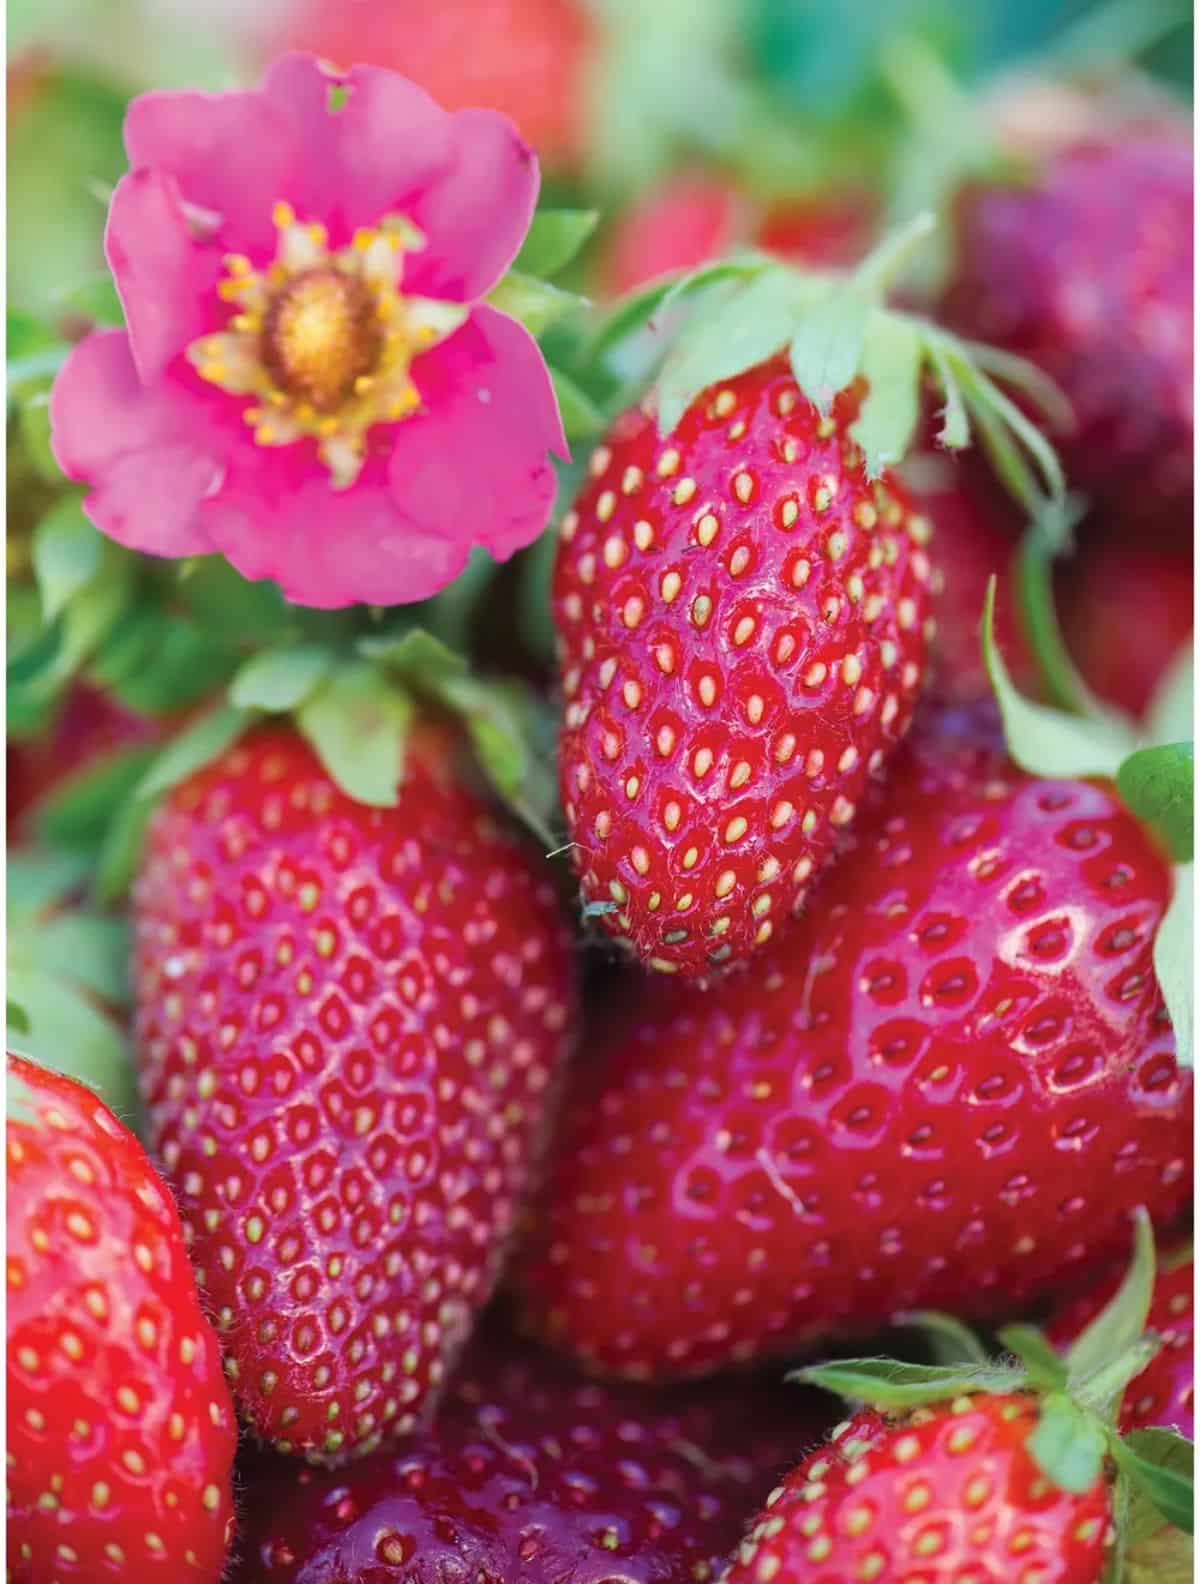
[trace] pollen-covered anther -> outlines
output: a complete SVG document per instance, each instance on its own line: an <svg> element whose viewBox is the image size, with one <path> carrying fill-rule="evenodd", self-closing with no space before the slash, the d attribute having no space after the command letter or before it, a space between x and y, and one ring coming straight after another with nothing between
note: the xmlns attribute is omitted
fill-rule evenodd
<svg viewBox="0 0 1200 1584"><path fill-rule="evenodd" d="M224 330L198 339L186 351L201 378L231 393L256 398L243 414L259 445L280 446L311 438L338 489L352 485L362 467L367 431L376 424L403 421L421 406L420 392L409 371L414 359L457 330L468 316L466 305L406 296L400 290L403 253L424 246L422 234L401 216L387 216L379 227L357 230L349 247L331 253L324 225L299 222L290 204L276 203L272 218L278 232L276 258L259 272L243 254L229 254L217 295L235 308Z"/></svg>

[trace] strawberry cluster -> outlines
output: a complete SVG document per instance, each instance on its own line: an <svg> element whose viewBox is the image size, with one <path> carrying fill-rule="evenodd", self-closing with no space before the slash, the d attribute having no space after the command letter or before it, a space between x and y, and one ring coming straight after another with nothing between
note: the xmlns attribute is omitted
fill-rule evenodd
<svg viewBox="0 0 1200 1584"><path fill-rule="evenodd" d="M889 34L875 61L916 123L904 134L862 115L775 129L779 65L734 68L723 17L591 16L567 0L442 7L426 28L400 8L306 0L283 19L288 45L365 56L353 69L288 52L252 91L143 93L127 109L128 169L111 195L106 279L53 319L11 314L8 1141L8 1576L13 1584L987 1584L1175 1584L1191 1571L1192 1203L1191 166L1178 109L1139 81L1016 79L969 104L922 45ZM538 206L538 143L564 189L614 205L594 248L592 207ZM661 85L685 66L715 108L708 142ZM828 154L823 183L804 164L812 136Z"/></svg>

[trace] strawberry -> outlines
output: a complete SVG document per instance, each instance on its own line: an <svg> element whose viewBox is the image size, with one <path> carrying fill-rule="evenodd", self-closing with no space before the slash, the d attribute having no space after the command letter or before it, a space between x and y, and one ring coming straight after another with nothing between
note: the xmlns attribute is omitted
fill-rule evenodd
<svg viewBox="0 0 1200 1584"><path fill-rule="evenodd" d="M7 1356L8 1428L8 1577L15 1584L40 1584L49 1580L185 1580L217 1584L233 1524L231 1473L236 1441L234 1414L214 1334L201 1309L175 1205L137 1140L89 1090L10 1054L8 1059Z"/></svg>
<svg viewBox="0 0 1200 1584"><path fill-rule="evenodd" d="M784 356L776 356L702 393L665 438L643 407L624 413L591 459L588 480L564 521L552 588L566 706L560 753L560 786L585 898L611 932L652 969L695 976L762 947L801 903L885 758L906 730L924 673L930 620L930 525L891 473L872 484L849 430L861 410L862 382L841 391L825 419L795 383Z"/></svg>
<svg viewBox="0 0 1200 1584"><path fill-rule="evenodd" d="M694 267L740 246L753 246L780 257L817 266L838 266L854 262L863 252L870 232L873 206L867 195L844 192L825 193L762 204L740 190L732 178L695 171L677 174L632 204L619 218L609 244L604 271L606 290L615 296L629 292L666 273Z"/></svg>
<svg viewBox="0 0 1200 1584"><path fill-rule="evenodd" d="M1160 1268L1155 1282L1148 1320L1149 1328L1161 1337L1164 1346L1126 1389L1119 1424L1123 1431L1158 1425L1168 1426L1191 1440L1194 1433L1194 1374L1193 1333L1194 1271L1190 1248L1169 1256ZM1046 1327L1049 1339L1060 1348L1074 1340L1110 1299L1120 1278L1113 1276L1054 1316Z"/></svg>
<svg viewBox="0 0 1200 1584"><path fill-rule="evenodd" d="M865 1404L775 1489L721 1584L847 1584L854 1579L880 1584L963 1584L967 1581L1018 1580L1025 1584L1100 1584L1112 1555L1112 1577L1126 1578L1125 1565L1144 1536L1169 1524L1192 1530L1191 1444L1167 1431L1125 1437L1116 1422L1123 1391L1159 1343L1145 1328L1155 1261L1148 1217L1138 1212L1133 1263L1117 1292L1060 1360L1034 1328L1019 1324L999 1334L1013 1358L992 1365L967 1332L972 1357L965 1363L915 1367L875 1358L799 1370L793 1379L823 1386ZM1186 1549L1187 1539L1176 1527L1167 1532Z"/></svg>
<svg viewBox="0 0 1200 1584"><path fill-rule="evenodd" d="M155 813L134 894L136 1035L152 1142L179 1193L183 1222L223 1339L239 1411L256 1433L279 1447L333 1460L366 1451L426 1418L493 1283L547 1120L571 1014L569 941L545 873L457 774L454 738L428 727L411 737L396 807L371 808L342 793L292 726L261 728L175 788Z"/></svg>
<svg viewBox="0 0 1200 1584"><path fill-rule="evenodd" d="M369 1578L373 1584L459 1579L524 1584L569 1578L575 1584L711 1579L741 1531L745 1511L812 1440L821 1422L762 1385L741 1383L647 1401L641 1394L585 1381L540 1353L492 1337L474 1348L448 1393L433 1430L401 1452L378 1455L347 1472L270 1470L250 1484L243 1584L321 1584Z"/></svg>
<svg viewBox="0 0 1200 1584"><path fill-rule="evenodd" d="M382 66L413 78L442 105L451 110L483 106L509 114L531 145L552 165L574 164L583 150L585 95L584 75L594 49L594 27L584 0L444 0L417 15L409 7L377 4L377 0L303 0L286 14L281 47L309 51L347 66L355 62Z"/></svg>
<svg viewBox="0 0 1200 1584"><path fill-rule="evenodd" d="M1190 549L1143 542L1134 544L1116 529L1101 539L1085 541L1078 555L1060 564L1056 580L1064 639L1086 680L1100 697L1141 719L1159 684L1193 629L1193 565Z"/></svg>
<svg viewBox="0 0 1200 1584"><path fill-rule="evenodd" d="M863 1579L879 1584L963 1584L993 1580L1025 1584L1098 1584L1104 1564L1110 1509L1105 1480L1097 1475L1083 1492L1067 1492L1049 1482L1030 1454L1029 1443L1040 1421L1035 1400L1023 1393L967 1396L887 1418L870 1408L854 1415L774 1490L720 1584L846 1584Z"/></svg>
<svg viewBox="0 0 1200 1584"><path fill-rule="evenodd" d="M1129 525L1151 521L1170 530L1192 521L1192 155L1188 128L1164 125L1085 139L1053 153L1035 180L1019 187L974 187L959 197L955 272L941 308L949 324L1029 357L1059 383L1075 410L1077 430L1061 444L1071 482Z"/></svg>
<svg viewBox="0 0 1200 1584"><path fill-rule="evenodd" d="M960 712L924 718L869 801L807 915L744 976L729 976L700 997L679 980L629 988L620 1023L599 1031L593 1059L580 1068L517 1277L529 1323L603 1372L650 1379L703 1374L732 1363L791 1352L820 1336L869 1333L896 1311L938 1306L966 1316L1008 1311L1078 1283L1125 1245L1128 1208L1145 1203L1160 1224L1177 1215L1190 1198L1191 1077L1180 1069L1152 963L1152 944L1172 883L1165 858L1107 783L1036 779L1009 762L973 715Z"/></svg>

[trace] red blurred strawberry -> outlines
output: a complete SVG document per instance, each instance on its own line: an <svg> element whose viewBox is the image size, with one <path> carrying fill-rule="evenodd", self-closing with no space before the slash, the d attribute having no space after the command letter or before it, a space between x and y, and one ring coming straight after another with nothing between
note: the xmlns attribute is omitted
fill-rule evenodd
<svg viewBox="0 0 1200 1584"><path fill-rule="evenodd" d="M1037 1584L1099 1584L1105 1561L1111 1502L1102 1475L1076 1494L1052 1485L1029 1453L1029 1441L1039 1422L1036 1400L1024 1394L969 1396L888 1419L870 1408L856 1413L775 1489L720 1584L858 1584L964 1584L968 1581Z"/></svg>
<svg viewBox="0 0 1200 1584"><path fill-rule="evenodd" d="M426 730L410 740L398 806L370 809L341 793L291 729L258 731L176 789L155 815L135 893L136 1035L153 1142L179 1194L184 1224L222 1335L239 1410L262 1439L329 1459L364 1452L427 1416L493 1284L547 1121L571 1010L569 944L546 872L457 778L451 738Z"/></svg>
<svg viewBox="0 0 1200 1584"><path fill-rule="evenodd" d="M136 1139L89 1090L10 1054L8 1061L7 1159L8 1163L7 1250L8 1577L16 1584L101 1580L185 1580L213 1584L220 1578L233 1516L231 1474L236 1438L234 1415L213 1332L201 1310L175 1206Z"/></svg>
<svg viewBox="0 0 1200 1584"><path fill-rule="evenodd" d="M1143 716L1160 681L1193 630L1193 561L1189 550L1147 542L1131 543L1128 537L1114 532L1098 542L1086 541L1077 555L1059 564L1056 580L1061 623L1065 640L1082 674L1097 695L1137 717Z"/></svg>
<svg viewBox="0 0 1200 1584"><path fill-rule="evenodd" d="M913 509L903 487L890 473L873 485L849 430L860 408L861 382L840 393L826 419L800 392L782 355L701 394L666 438L642 408L623 414L591 459L589 479L564 521L552 588L566 706L559 758L563 801L586 901L611 908L602 923L652 968L691 975L744 958L787 922L851 821L871 777L906 730L925 669L930 603L929 521Z"/></svg>
<svg viewBox="0 0 1200 1584"><path fill-rule="evenodd" d="M662 1580L709 1580L741 1532L745 1513L812 1438L817 1421L810 1405L751 1383L647 1400L640 1394L587 1382L536 1351L491 1338L473 1351L446 1397L434 1430L399 1454L379 1455L345 1473L284 1470L250 1486L244 1584L324 1584L353 1579L379 1584L468 1579L523 1584L570 1578L572 1584L662 1584Z"/></svg>
<svg viewBox="0 0 1200 1584"><path fill-rule="evenodd" d="M585 0L439 0L438 5L419 8L370 0L304 0L287 19L282 47L310 51L346 67L357 62L381 66L410 76L444 107L451 110L480 106L502 111L515 121L526 140L553 166L573 162L582 151L586 98L584 76L592 50L594 29Z"/></svg>
<svg viewBox="0 0 1200 1584"><path fill-rule="evenodd" d="M1192 394L1193 265L1192 151L1186 123L1083 140L1049 157L1036 181L1019 187L971 189L960 198L956 274L942 307L949 321L968 333L1030 357L1058 382L1074 407L1078 428L1059 444L1073 484L1131 525L1149 520L1171 529L1191 521L1193 425Z"/></svg>
<svg viewBox="0 0 1200 1584"><path fill-rule="evenodd" d="M694 267L738 247L750 245L794 262L818 266L848 266L864 254L872 230L873 203L865 194L841 192L778 201L765 205L742 191L730 177L689 171L672 178L631 205L617 221L605 262L605 285L610 295L622 295L665 273Z"/></svg>
<svg viewBox="0 0 1200 1584"><path fill-rule="evenodd" d="M49 794L63 789L73 776L94 766L97 760L125 749L152 745L162 740L171 727L171 722L142 716L120 704L112 695L81 682L71 687L48 735L31 740L10 740L7 746L7 816L10 829L19 828Z"/></svg>
<svg viewBox="0 0 1200 1584"><path fill-rule="evenodd" d="M901 469L906 482L937 527L937 571L940 579L935 606L937 632L933 648L931 690L940 700L969 702L990 696L991 691L981 655L980 622L989 578L998 577L996 624L998 643L1011 675L1028 692L1036 689L1036 675L1015 610L1015 569L1020 521L1011 500L1000 491L994 480L968 459L956 460L950 454L926 451Z"/></svg>
<svg viewBox="0 0 1200 1584"><path fill-rule="evenodd" d="M867 1334L896 1311L935 1307L966 1315L1008 1311L1072 1286L1126 1245L1128 1209L1142 1203L1163 1223L1190 1198L1191 1079L1179 1069L1150 954L1171 886L1167 863L1106 784L1032 779L980 740L970 715L927 719L901 751L803 920L746 975L730 976L701 997L680 982L630 985L622 1026L604 1030L591 1061L581 1067L517 1277L530 1324L601 1371L654 1379L708 1372L735 1362L791 1352L824 1335Z"/></svg>
<svg viewBox="0 0 1200 1584"><path fill-rule="evenodd" d="M1194 1270L1190 1250L1165 1259L1156 1278L1148 1321L1149 1328L1163 1339L1163 1348L1126 1389L1119 1423L1123 1432L1157 1424L1172 1428L1190 1440L1194 1433ZM1046 1329L1052 1342L1061 1347L1074 1340L1110 1300L1120 1281L1116 1274L1055 1316Z"/></svg>

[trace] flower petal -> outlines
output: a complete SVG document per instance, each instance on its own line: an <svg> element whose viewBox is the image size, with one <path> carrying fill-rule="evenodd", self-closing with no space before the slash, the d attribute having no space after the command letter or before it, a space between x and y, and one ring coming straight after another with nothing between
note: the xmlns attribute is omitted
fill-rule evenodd
<svg viewBox="0 0 1200 1584"><path fill-rule="evenodd" d="M344 75L332 73L311 56L295 53L275 61L264 79L264 93L299 118L309 158L287 194L300 219L319 219L329 230L333 247L345 245L358 227L375 227L389 211L409 215L422 191L450 170L456 157L451 117L417 84L394 72L360 65ZM341 110L330 110L330 90L341 84L348 94Z"/></svg>
<svg viewBox="0 0 1200 1584"><path fill-rule="evenodd" d="M261 91L213 93L153 91L134 98L126 114L124 136L132 169L150 167L174 176L185 201L221 215L220 240L224 248L247 252L261 261L273 255L275 240L272 212L275 201L288 195L294 173L310 158L319 158L320 151L304 149L297 115Z"/></svg>
<svg viewBox="0 0 1200 1584"><path fill-rule="evenodd" d="M220 451L201 402L174 378L143 386L135 368L126 331L114 330L92 333L72 350L50 393L50 417L54 454L67 476L93 486L84 506L99 529L130 547L161 555L178 556L209 552L212 547L194 512L198 501L221 483Z"/></svg>
<svg viewBox="0 0 1200 1584"><path fill-rule="evenodd" d="M157 380L168 364L189 342L205 333L217 319L215 289L222 265L216 250L199 244L192 236L174 178L158 170L144 169L124 174L113 193L105 236L106 254L125 313L134 363L142 382Z"/></svg>
<svg viewBox="0 0 1200 1584"><path fill-rule="evenodd" d="M213 543L247 579L273 578L292 603L329 610L356 603L401 604L426 598L457 576L465 563L470 545L435 529L411 528L403 522L387 482L386 463L377 455L369 458L354 486L344 490L333 490L327 470L317 462L311 441L269 452L248 445L232 456L224 487L199 512Z"/></svg>
<svg viewBox="0 0 1200 1584"><path fill-rule="evenodd" d="M449 169L422 192L407 213L427 236L426 250L405 258L405 288L426 296L468 301L480 298L499 280L521 247L535 208L540 182L537 157L508 118L492 110L472 109L457 111L450 119L453 131L453 159Z"/></svg>
<svg viewBox="0 0 1200 1584"><path fill-rule="evenodd" d="M396 427L389 472L396 507L406 533L429 533L451 527L466 548L478 543L503 560L534 539L546 525L557 483L547 452L568 456L551 382L536 342L519 323L486 306L477 305L461 330L414 362L411 372L422 400L422 410Z"/></svg>

